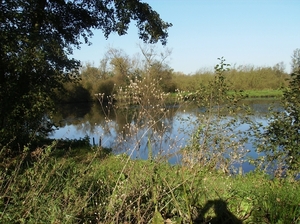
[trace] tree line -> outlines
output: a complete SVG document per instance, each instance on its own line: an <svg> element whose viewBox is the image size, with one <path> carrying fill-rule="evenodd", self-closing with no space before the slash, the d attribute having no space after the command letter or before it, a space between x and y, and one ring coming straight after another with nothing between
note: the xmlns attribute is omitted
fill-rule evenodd
<svg viewBox="0 0 300 224"><path fill-rule="evenodd" d="M155 80L159 80L159 86L164 93L176 93L178 90L186 92L196 92L203 86L207 86L214 78L215 74L213 70L199 70L192 74L186 74L175 71L170 67L166 61L167 57L171 54L170 50L160 53L156 51L154 47L145 45L140 47L141 55L135 56L130 56L121 49L109 49L100 62L98 67L91 63L87 63L82 66L79 71L80 80L75 83L68 83L64 85L66 91L60 98L62 102L83 102L96 100L95 94L101 93L107 96L115 94L118 88L126 86L130 84L129 80L140 79L147 77ZM278 90L287 87L289 82L290 76L285 70L285 65L281 62L273 66L257 67L250 65L231 66L229 70L224 74L229 85L230 91L253 90Z"/></svg>

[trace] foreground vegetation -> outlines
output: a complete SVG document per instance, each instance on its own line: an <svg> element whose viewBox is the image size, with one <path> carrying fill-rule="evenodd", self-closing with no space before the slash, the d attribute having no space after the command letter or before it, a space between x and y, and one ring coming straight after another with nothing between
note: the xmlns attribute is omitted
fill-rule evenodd
<svg viewBox="0 0 300 224"><path fill-rule="evenodd" d="M110 155L107 150L97 147L83 147L62 152L55 150L57 143L53 142L52 146L41 148L30 154L25 152L21 155L21 159L5 167L1 166L1 189L0 215L2 223L147 223L296 223L300 222L300 182L277 178L272 178L258 171L243 175L231 176L215 170L208 170L204 167L198 166L191 167L183 165L172 166L167 163L147 160L132 160L126 155Z"/></svg>

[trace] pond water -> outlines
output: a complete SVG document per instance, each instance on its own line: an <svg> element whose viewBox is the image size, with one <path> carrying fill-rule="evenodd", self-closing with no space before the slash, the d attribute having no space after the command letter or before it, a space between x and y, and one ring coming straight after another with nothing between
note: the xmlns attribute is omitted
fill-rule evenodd
<svg viewBox="0 0 300 224"><path fill-rule="evenodd" d="M114 153L127 153L133 158L138 158L147 159L149 156L149 148L154 156L160 156L168 161L172 164L180 163L182 158L182 154L180 150L191 143L192 135L199 126L205 127L208 123L217 126L211 133L219 134L221 126L226 123L227 119L233 119L230 115L225 116L221 123L214 123L203 115L203 111L195 106L184 106L174 105L167 108L168 113L163 113L163 116L158 118L156 123L146 125L146 121L142 118L138 118L128 121L135 116L127 114L128 112L104 111L98 103L92 104L74 104L62 105L58 112L54 117L54 121L58 124L58 129L49 137L57 139L79 139L88 136L90 140L90 144L99 145L112 148ZM248 105L252 112L250 118L265 125L267 124L267 116L269 112L268 108L273 105L278 108L279 102L275 99L251 99L243 101L243 104ZM230 128L231 132L242 132L250 129L250 125L238 121ZM247 156L256 157L255 149L251 142L244 142L239 145L240 150L249 150ZM242 162L243 172L247 172L255 168L247 162ZM247 115L240 114L240 118Z"/></svg>

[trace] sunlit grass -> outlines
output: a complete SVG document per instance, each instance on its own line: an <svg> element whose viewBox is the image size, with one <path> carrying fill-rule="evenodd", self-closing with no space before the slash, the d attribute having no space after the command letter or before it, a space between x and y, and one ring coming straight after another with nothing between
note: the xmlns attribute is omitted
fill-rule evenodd
<svg viewBox="0 0 300 224"><path fill-rule="evenodd" d="M245 90L241 92L238 92L239 94L242 93L245 97L252 98L263 98L270 97L279 98L283 96L283 90L279 89L280 90L265 89L267 90ZM168 101L171 102L177 99L178 95L180 94L177 93L170 93L170 95L168 97ZM183 96L187 98L184 99L188 99L189 94L193 94L190 92L182 92L184 93L179 93ZM229 95L233 95L237 93L236 91L229 91L227 92Z"/></svg>
<svg viewBox="0 0 300 224"><path fill-rule="evenodd" d="M70 155L67 151L64 155L47 155L42 153L31 165L18 170L18 164L6 171L1 170L1 191L0 215L3 223L122 223L149 223L153 218L188 223L222 223L227 220L231 223L298 223L300 219L300 185L298 181L291 182L283 179L273 179L266 175L259 172L253 172L245 175L231 176L222 172L207 169L200 166L188 167L179 165L173 166L167 163L144 160L130 160L127 155L117 155L101 154L101 148L77 148Z"/></svg>
<svg viewBox="0 0 300 224"><path fill-rule="evenodd" d="M265 90L247 90L243 91L243 94L248 97L253 98L257 98L262 97L260 98L267 97L282 97L283 93L283 90L276 90L269 89ZM234 94L234 91L230 91L229 94Z"/></svg>

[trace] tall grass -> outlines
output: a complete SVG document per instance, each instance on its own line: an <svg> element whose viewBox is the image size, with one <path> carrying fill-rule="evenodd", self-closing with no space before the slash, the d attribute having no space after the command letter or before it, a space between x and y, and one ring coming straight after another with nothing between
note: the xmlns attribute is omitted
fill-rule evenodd
<svg viewBox="0 0 300 224"><path fill-rule="evenodd" d="M144 223L162 223L168 221L174 223L293 223L300 222L299 198L300 186L298 182L290 182L284 179L270 179L264 174L257 172L247 174L243 176L229 176L221 172L204 168L198 164L192 167L178 165L174 166L164 163L152 162L148 160L130 160L126 155L112 156L101 155L101 149L91 149L81 150L81 154L65 154L59 157L55 156L49 151L54 145L42 149L30 164L26 163L25 154L19 162L5 169L1 169L1 210L0 214L2 223Z"/></svg>

